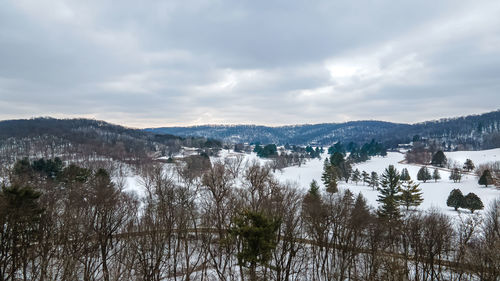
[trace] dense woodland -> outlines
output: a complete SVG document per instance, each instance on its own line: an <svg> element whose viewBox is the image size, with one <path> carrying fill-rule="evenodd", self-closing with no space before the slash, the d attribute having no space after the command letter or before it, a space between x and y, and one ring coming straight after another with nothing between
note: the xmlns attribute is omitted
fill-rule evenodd
<svg viewBox="0 0 500 281"><path fill-rule="evenodd" d="M85 119L70 119L37 118L26 120L14 120L0 121L0 160L5 164L12 164L17 160L26 157L34 159L42 157L49 158L59 157L69 161L98 161L110 159L131 164L151 161L152 158L163 156L170 156L178 152L182 146L194 147L209 152L213 149L219 149L223 146L220 141L203 138L181 137L155 134L136 129L132 129L100 121Z"/></svg>
<svg viewBox="0 0 500 281"><path fill-rule="evenodd" d="M313 182L308 192L291 185L279 183L273 176L270 167L254 163L243 165L239 158L228 158L214 163L200 159L201 163L183 163L164 166L157 163L142 165L140 171L141 184L147 191L142 199L123 191L123 178L113 168L97 167L90 168L65 163L59 159L20 160L11 169L4 169L0 199L0 280L337 280L498 280L500 276L500 200L488 207L483 216L467 215L457 222L438 212L421 212L401 207L389 196L400 180L399 172L390 167L380 177L381 207L377 209L367 205L363 197L331 189L325 190ZM333 152L331 164L340 165L344 158L339 152Z"/></svg>
<svg viewBox="0 0 500 281"><path fill-rule="evenodd" d="M379 141L389 148L397 147L397 145L411 142L416 134L420 137L448 145L453 149L486 149L500 147L500 110L484 114L453 118L449 118L413 124L401 124L377 121L359 121L335 124L335 123L273 127L249 125L240 125L226 126L222 125L204 126L152 128L147 130L157 133L164 133L182 136L200 136L213 138L235 143L242 142L250 143L255 142L298 145L307 145L313 143L320 145L328 145L340 141L346 143L352 142L360 144L368 142L372 139Z"/></svg>

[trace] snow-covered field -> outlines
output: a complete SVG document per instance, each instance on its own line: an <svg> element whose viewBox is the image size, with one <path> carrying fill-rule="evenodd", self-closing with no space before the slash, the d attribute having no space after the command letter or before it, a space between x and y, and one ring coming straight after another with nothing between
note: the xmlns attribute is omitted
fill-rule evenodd
<svg viewBox="0 0 500 281"><path fill-rule="evenodd" d="M494 198L500 198L500 189L491 186L487 187L481 186L477 183L478 180L476 176L464 174L460 183L453 183L449 178L449 172L440 170L441 179L437 183L432 180L425 183L420 182L420 188L422 189L424 201L419 208L424 209L434 208L448 214L454 215L458 214L451 208L446 206L446 200L449 194L452 189L459 188L465 196L469 191L477 194L481 199L486 207ZM275 176L284 183L290 183L306 191L309 187L312 180L316 180L322 186L321 177L323 170L323 165L324 159L328 156L325 152L320 159L315 159L308 161L300 167L296 166L286 168L281 171L276 171ZM380 176L389 165L394 165L400 172L403 168L407 168L413 180L416 181L416 175L420 166L398 163L404 159L404 154L390 151L386 157L374 157L369 161L356 165L353 169L358 169L370 173L375 170ZM492 149L494 150L447 152L446 157L462 165L467 158L471 159L475 165L495 161L500 161L500 149ZM349 189L355 194L362 193L367 199L370 205L377 208L378 202L376 201L378 192L370 187L360 182L358 185L350 182L346 184L344 181L339 182L339 189ZM132 176L126 177L125 190L137 193L138 197L144 195L144 190L139 181L139 176ZM244 156L244 162L260 161L262 164L269 160L260 159L255 153L248 154L236 153L231 151L223 150L218 158L233 157L240 155ZM429 167L432 174L433 168ZM462 211L467 213L470 211L464 210ZM215 161L217 157L210 160Z"/></svg>
<svg viewBox="0 0 500 281"><path fill-rule="evenodd" d="M461 190L464 195L470 192L477 194L481 199L486 207L494 198L500 198L500 189L490 186L486 187L478 185L476 176L464 174L460 183L455 183L448 179L450 173L446 171L440 171L441 178L438 182L428 181L425 183L420 182L420 188L422 189L424 201L419 208L424 209L435 208L447 214L458 214L451 208L446 206L446 200L451 190L457 188ZM321 179L324 157L328 155L324 155L323 159L315 159L308 162L300 167L292 167L286 168L281 172L277 172L276 175L280 180L288 182L295 182L304 189L308 189L310 182L314 179L321 184ZM394 165L400 172L403 168L407 168L413 180L416 181L416 175L420 167L413 165L398 163L404 159L404 154L395 152L391 152L385 157L374 157L369 161L356 165L353 169L358 169L370 173L374 171L380 175L390 165ZM494 161L500 161L500 149L492 149L494 150L448 152L446 155L448 159L452 159L462 164L468 158L472 160L476 165ZM370 187L361 183L356 184L352 183L339 182L340 189L348 189L356 194L360 192L366 197L370 205L376 207L378 203L376 201L378 192ZM433 168L429 167L432 174Z"/></svg>

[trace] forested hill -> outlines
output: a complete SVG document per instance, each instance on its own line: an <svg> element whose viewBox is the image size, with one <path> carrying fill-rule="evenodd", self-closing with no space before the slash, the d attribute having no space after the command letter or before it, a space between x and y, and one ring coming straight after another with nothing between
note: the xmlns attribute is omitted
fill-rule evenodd
<svg viewBox="0 0 500 281"><path fill-rule="evenodd" d="M58 156L78 158L87 157L102 157L120 160L137 160L160 155L169 155L179 150L181 146L202 147L221 147L220 141L208 140L201 137L182 137L165 134L158 134L137 129L128 128L101 121L86 119L71 119L33 118L35 119L12 120L0 121L0 157L3 161L11 162L22 157L51 157Z"/></svg>
<svg viewBox="0 0 500 281"><path fill-rule="evenodd" d="M328 124L314 124L274 127L251 125L211 125L187 127L171 127L151 129L145 129L148 131L158 133L165 133L182 136L208 136L234 143L243 142L251 143L256 142L264 143L295 144L299 145L312 143L327 144L340 140L344 141L346 140L360 142L374 138L378 138L382 135L398 129L403 129L409 126L405 124L399 124L377 121L356 121L337 124L332 123Z"/></svg>
<svg viewBox="0 0 500 281"><path fill-rule="evenodd" d="M322 145L329 145L337 141L363 143L375 139L392 146L402 143L409 143L417 134L421 137L462 146L466 149L500 147L500 111L493 111L485 114L443 119L414 124L402 124L378 121L356 121L344 123L336 123L314 124L274 127L250 125L214 125L183 127L168 127L145 129L150 132L163 133L184 136L199 136L213 138L235 143L242 142L254 142L304 145L314 143Z"/></svg>

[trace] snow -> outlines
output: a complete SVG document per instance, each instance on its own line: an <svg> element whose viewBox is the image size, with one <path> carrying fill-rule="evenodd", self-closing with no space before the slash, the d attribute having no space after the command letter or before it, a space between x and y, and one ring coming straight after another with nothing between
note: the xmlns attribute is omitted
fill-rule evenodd
<svg viewBox="0 0 500 281"><path fill-rule="evenodd" d="M441 179L436 182L432 181L423 182L419 182L423 193L424 200L419 209L427 210L432 208L447 214L454 215L459 214L454 209L446 206L446 200L451 190L457 188L461 190L464 195L470 192L477 194L481 199L486 208L493 199L500 198L500 189L490 186L486 187L478 185L476 176L464 174L460 183L455 183L449 179L450 172L446 171L440 170ZM299 186L305 190L309 189L309 185L313 179L320 183L323 169L323 163L325 155L320 159L314 159L299 167L290 167L286 168L281 172L277 172L276 175L282 182L294 182ZM400 172L403 168L407 168L412 179L416 182L416 175L421 166L400 163L404 158L404 153L390 152L386 157L374 157L366 162L355 165L353 169L358 169L370 173L375 170L380 176L389 165L394 165ZM500 161L500 149L494 149L483 151L463 151L446 153L447 157L463 164L466 158L471 159L476 165L493 161ZM378 206L377 198L378 192L367 185L351 183L339 182L339 189L349 189L355 194L362 193L367 200L369 204L375 207ZM431 174L434 167L429 167ZM463 213L470 211L461 209Z"/></svg>
<svg viewBox="0 0 500 281"><path fill-rule="evenodd" d="M446 200L452 189L459 188L465 196L468 192L475 192L481 199L486 208L493 199L500 198L500 189L490 186L487 187L481 186L477 183L477 177L470 174L464 174L460 183L455 183L449 179L449 171L440 170L440 174L442 179L436 182L432 180L425 183L419 181L423 194L424 201L418 208L423 210L436 209L446 214L455 215L459 214L454 209L446 206ZM300 166L287 167L281 171L276 171L275 175L281 182L291 184L297 186L304 191L308 190L311 181L315 180L322 186L321 178L324 160L328 156L325 152L320 159L313 159L308 161ZM380 176L389 165L394 165L400 172L403 168L407 168L412 179L416 182L416 175L421 166L400 163L404 158L404 154L396 152L389 152L386 157L374 157L366 162L355 165L353 169L358 169L370 173L375 170ZM472 160L476 166L480 164L495 161L500 161L500 149L492 149L494 150L476 151L469 151L447 152L446 156L462 165L464 161L468 158ZM361 183L346 183L342 181L338 183L340 189L349 189L355 194L362 193L370 205L374 207L378 206L377 198L378 192L365 184ZM219 157L211 157L212 163L216 160L240 155L244 156L243 163L251 163L254 161L259 161L263 164L271 160L259 158L255 153L237 153L233 151L221 150ZM145 189L141 185L137 175L130 175L125 178L125 191L135 193L140 197L144 196ZM429 166L431 174L434 168ZM470 211L461 209L464 212L468 213Z"/></svg>
<svg viewBox="0 0 500 281"><path fill-rule="evenodd" d="M323 166L325 157L328 157L328 153L323 153L321 159L316 158L308 161L300 166L294 166L285 168L281 171L276 171L275 175L276 175L278 179L284 182L295 184L302 188L307 190L312 180L316 180L321 185L321 178L323 171Z"/></svg>
<svg viewBox="0 0 500 281"><path fill-rule="evenodd" d="M448 152L444 152L448 160L453 160L458 162L462 164L464 163L466 159L471 159L476 166L480 164L497 161L500 161L500 148L495 149L486 150L478 151L464 151Z"/></svg>
<svg viewBox="0 0 500 281"><path fill-rule="evenodd" d="M131 175L133 176L128 176L124 177L125 183L123 191L128 193L132 193L136 195L140 198L142 198L145 194L146 190L140 183L140 177L137 175Z"/></svg>

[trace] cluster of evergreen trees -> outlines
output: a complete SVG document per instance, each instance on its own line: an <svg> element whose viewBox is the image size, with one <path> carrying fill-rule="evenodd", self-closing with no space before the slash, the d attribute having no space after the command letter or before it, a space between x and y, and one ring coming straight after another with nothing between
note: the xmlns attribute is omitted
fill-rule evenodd
<svg viewBox="0 0 500 281"><path fill-rule="evenodd" d="M314 148L311 146L306 146L305 150L308 154L310 158L320 158L322 153L324 151L322 147L321 148L319 147Z"/></svg>
<svg viewBox="0 0 500 281"><path fill-rule="evenodd" d="M392 165L390 165L381 176L380 187L378 188L379 194L377 201L381 204L378 211L379 215L385 217L392 219L397 219L400 215L400 206L404 206L408 210L411 206L415 207L419 205L423 202L422 194L418 184L413 182L410 178L405 176L402 180L401 175L397 169Z"/></svg>
<svg viewBox="0 0 500 281"><path fill-rule="evenodd" d="M368 160L370 156L380 155L383 156L387 155L387 152L383 145L373 140L369 143L367 143L360 147L352 141L346 146L340 142L335 143L334 145L328 148L328 153L330 154L330 158L325 158L323 169L322 180L327 189L333 192L337 191L337 181L343 180L347 183L350 179L357 184L360 181L366 183L374 188L378 186L378 175L375 171L369 174L365 171L361 172L357 169L353 171L352 166L355 163L363 162ZM347 158L347 152L351 152Z"/></svg>
<svg viewBox="0 0 500 281"><path fill-rule="evenodd" d="M324 151L322 147L317 147L315 148L311 146L302 147L293 145L293 147L287 144L283 147L287 150L289 150L293 153L305 154L305 157L314 158L320 158L322 153ZM276 144L268 144L263 147L260 143L256 143L253 151L256 152L259 157L266 158L270 158L278 156L278 149Z"/></svg>
<svg viewBox="0 0 500 281"><path fill-rule="evenodd" d="M351 177L351 181L356 183L356 186L360 181L364 184L368 184L366 185L370 186L375 189L379 186L379 177L377 173L373 171L369 173L365 171L360 172L359 169L355 169L352 173Z"/></svg>
<svg viewBox="0 0 500 281"><path fill-rule="evenodd" d="M349 158L352 163L358 163L363 162L369 160L371 156L377 156L375 155L386 156L387 154L387 150L384 145L372 139L371 142L363 144L360 148L355 142L350 142L346 145L340 142L336 143L328 149L328 153L332 155L336 152L343 154L345 156L348 151L350 153Z"/></svg>
<svg viewBox="0 0 500 281"><path fill-rule="evenodd" d="M327 187L327 191L333 193L337 192L337 182L340 180L345 180L347 183L351 176L352 170L352 166L349 160L344 158L346 157L340 152L334 152L330 158L325 158L322 177L323 184Z"/></svg>
<svg viewBox="0 0 500 281"><path fill-rule="evenodd" d="M433 173L431 174L429 170L426 166L422 166L417 173L417 180L425 182L432 179L436 182L441 179L441 176L438 169L434 169ZM405 177L408 172L407 169L405 175Z"/></svg>
<svg viewBox="0 0 500 281"><path fill-rule="evenodd" d="M480 210L484 208L484 206L480 198L474 193L468 193L465 197L462 193L460 189L453 189L450 193L447 199L447 206L453 207L457 212L458 208L462 208L469 209L472 213L476 210Z"/></svg>
<svg viewBox="0 0 500 281"><path fill-rule="evenodd" d="M254 153L255 151L259 157L266 158L272 157L278 155L277 146L274 144L270 144L263 146L259 145L261 144L256 144L254 149Z"/></svg>

